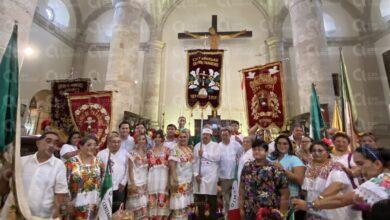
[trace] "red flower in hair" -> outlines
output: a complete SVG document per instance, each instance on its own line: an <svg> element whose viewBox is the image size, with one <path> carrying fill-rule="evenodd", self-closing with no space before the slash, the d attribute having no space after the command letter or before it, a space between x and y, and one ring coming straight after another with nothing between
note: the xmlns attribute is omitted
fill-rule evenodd
<svg viewBox="0 0 390 220"><path fill-rule="evenodd" d="M327 138L323 138L322 140L328 147L332 146L332 141L331 140Z"/></svg>
<svg viewBox="0 0 390 220"><path fill-rule="evenodd" d="M51 125L52 122L50 118L49 119L45 119L45 120L41 122L41 130L44 130L45 128L46 127L50 125Z"/></svg>

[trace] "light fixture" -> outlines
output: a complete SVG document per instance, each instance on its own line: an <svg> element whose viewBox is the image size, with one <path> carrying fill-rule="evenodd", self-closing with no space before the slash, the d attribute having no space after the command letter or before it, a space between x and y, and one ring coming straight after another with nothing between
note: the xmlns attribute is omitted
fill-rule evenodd
<svg viewBox="0 0 390 220"><path fill-rule="evenodd" d="M34 52L32 48L30 47L26 47L24 50L25 55L29 56L33 54Z"/></svg>

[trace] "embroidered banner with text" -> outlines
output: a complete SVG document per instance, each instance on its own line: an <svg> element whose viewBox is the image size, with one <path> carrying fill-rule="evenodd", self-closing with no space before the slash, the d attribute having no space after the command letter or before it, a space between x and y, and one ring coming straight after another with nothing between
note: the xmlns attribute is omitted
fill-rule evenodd
<svg viewBox="0 0 390 220"><path fill-rule="evenodd" d="M262 66L258 66L242 70L243 74L243 85L245 89L246 96L248 124L251 127L257 124L263 128L271 128L275 127L281 129L285 121L284 98L282 75L282 62L274 62Z"/></svg>
<svg viewBox="0 0 390 220"><path fill-rule="evenodd" d="M224 50L189 50L188 53L187 92L187 102L190 108L194 108L198 103L201 108L205 107L210 103L213 109L218 108L220 103L221 76L222 74L223 58Z"/></svg>

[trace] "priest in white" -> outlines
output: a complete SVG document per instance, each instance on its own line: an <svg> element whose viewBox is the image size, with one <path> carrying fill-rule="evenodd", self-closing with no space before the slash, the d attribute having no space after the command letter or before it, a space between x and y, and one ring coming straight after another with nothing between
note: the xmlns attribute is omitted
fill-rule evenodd
<svg viewBox="0 0 390 220"><path fill-rule="evenodd" d="M221 152L221 156L219 172L219 179L222 191L221 191L223 198L223 206L226 211L228 210L229 206L232 187L233 180L235 179L236 171L238 165L238 161L241 156L243 152L243 148L242 148L241 144L234 140L231 140L231 132L230 127L221 128L221 138L222 140L219 145Z"/></svg>
<svg viewBox="0 0 390 220"><path fill-rule="evenodd" d="M221 154L219 146L217 143L211 141L212 134L212 130L208 128L204 128L202 131L202 138L201 142L196 145L194 149L194 168L193 168L195 179L196 180L194 186L195 202L198 211L197 215L197 219L215 219L217 208L217 191L218 177L219 163L221 158Z"/></svg>
<svg viewBox="0 0 390 220"><path fill-rule="evenodd" d="M122 203L126 201L125 194L126 196L125 189L127 182L127 161L128 155L127 151L121 148L121 138L117 132L112 132L108 138L108 146L106 149L102 150L97 154L97 158L101 160L106 166L110 157L110 161L112 170L113 194L113 198L112 211L113 213L117 211Z"/></svg>

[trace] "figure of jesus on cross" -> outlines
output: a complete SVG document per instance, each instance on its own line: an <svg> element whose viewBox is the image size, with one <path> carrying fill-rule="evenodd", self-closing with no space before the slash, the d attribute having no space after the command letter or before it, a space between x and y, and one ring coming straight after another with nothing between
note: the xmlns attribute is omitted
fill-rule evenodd
<svg viewBox="0 0 390 220"><path fill-rule="evenodd" d="M243 30L239 32L234 31L232 32L218 32L217 29L217 15L212 15L212 25L209 29L209 32L193 32L193 33L186 31L183 33L179 33L178 37L181 39L191 38L198 39L208 39L209 41L211 51L212 50L218 50L219 48L219 42L223 40L236 38L241 37L249 37L253 36L251 31Z"/></svg>

